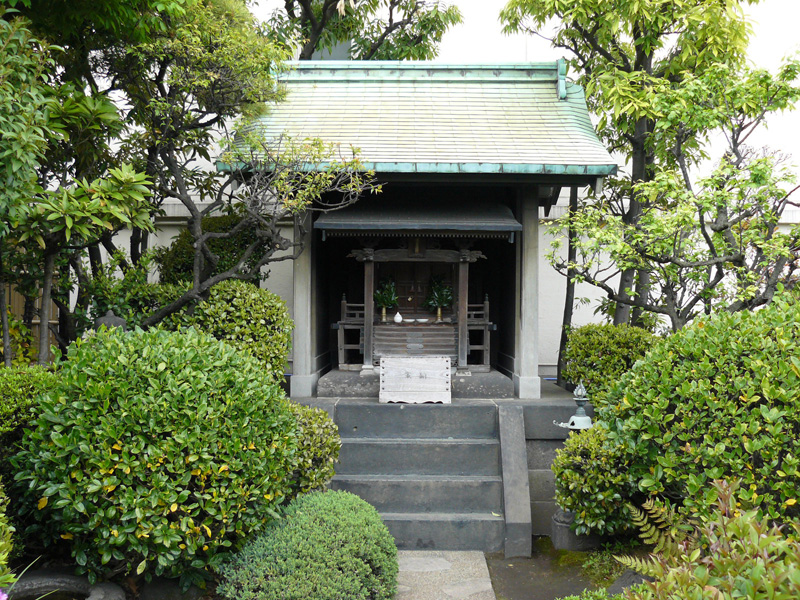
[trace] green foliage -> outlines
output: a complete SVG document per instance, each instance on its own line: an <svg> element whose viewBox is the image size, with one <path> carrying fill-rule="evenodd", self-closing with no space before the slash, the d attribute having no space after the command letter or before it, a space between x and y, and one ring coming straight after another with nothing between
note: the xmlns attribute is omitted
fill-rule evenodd
<svg viewBox="0 0 800 600"><path fill-rule="evenodd" d="M15 578L8 568L8 560L13 548L13 542L12 538L14 530L6 515L8 500L5 494L1 478L0 481L0 591L2 591L14 583Z"/></svg>
<svg viewBox="0 0 800 600"><path fill-rule="evenodd" d="M12 365L16 366L32 364L36 358L36 350L34 344L34 339L31 331L21 320L17 318L8 311L10 347L11 347ZM0 360L5 357L0 348Z"/></svg>
<svg viewBox="0 0 800 600"><path fill-rule="evenodd" d="M429 60L435 58L443 35L451 27L461 22L461 14L456 6L449 6L438 0L350 0L332 1L314 0L308 3L298 0L288 0L282 9L274 12L269 22L270 36L288 46L301 45L300 58L307 60L316 52L330 50L338 44L347 43L351 49L349 58L367 60Z"/></svg>
<svg viewBox="0 0 800 600"><path fill-rule="evenodd" d="M445 308L452 305L454 299L452 287L445 284L441 277L434 277L430 279L429 293L424 303L425 308L436 311L439 308Z"/></svg>
<svg viewBox="0 0 800 600"><path fill-rule="evenodd" d="M5 475L9 481L13 472L8 461L13 454L20 439L24 428L35 417L32 413L36 398L40 395L48 392L55 387L58 381L58 376L53 372L37 366L15 368L0 368L0 475Z"/></svg>
<svg viewBox="0 0 800 600"><path fill-rule="evenodd" d="M183 229L167 248L160 251L156 259L159 266L159 279L161 283L174 284L192 282L195 251L194 250L192 232L188 229ZM236 264L247 248L257 240L255 233L251 228L245 228L230 237L209 239L208 249L220 258L216 268L207 274L212 275L228 270ZM243 220L239 214L230 215L208 216L202 218L202 228L205 233L227 233ZM250 260L254 262L260 256L260 252Z"/></svg>
<svg viewBox="0 0 800 600"><path fill-rule="evenodd" d="M13 13L6 13L0 17L0 127L3 143L0 153L0 181L4 185L0 194L0 242L8 231L10 222L17 218L16 211L21 210L29 197L37 189L36 174L50 136L46 129L50 103L45 74L52 64L46 47L32 35L25 20L14 17Z"/></svg>
<svg viewBox="0 0 800 600"><path fill-rule="evenodd" d="M641 328L624 325L616 326L605 324L590 324L570 330L564 355L563 378L576 385L582 381L587 391L590 402L605 396L610 388L622 374L628 371L636 361L643 357L657 339L653 334Z"/></svg>
<svg viewBox="0 0 800 600"><path fill-rule="evenodd" d="M277 382L282 381L290 347L293 326L286 304L278 295L247 282L235 280L229 280L212 287L208 299L194 306L190 314L178 318L183 324L192 326L252 356L259 362L266 377Z"/></svg>
<svg viewBox="0 0 800 600"><path fill-rule="evenodd" d="M551 467L555 477L556 501L561 508L576 513L572 527L577 534L611 534L624 533L631 528L631 514L627 502L636 492L635 482L628 476L628 470L623 455L612 445L607 443L606 430L596 426L590 429L570 433L563 448L557 451Z"/></svg>
<svg viewBox="0 0 800 600"><path fill-rule="evenodd" d="M675 551L680 544L692 549L696 544L686 542L691 540L691 535L693 528L670 504L660 502L653 498L648 498L641 510L634 506L630 507L633 523L639 530L640 537L644 543L653 547L653 551L657 553L670 553Z"/></svg>
<svg viewBox="0 0 800 600"><path fill-rule="evenodd" d="M307 492L322 489L334 477L334 463L338 460L341 444L338 428L335 423L323 409L291 403L290 408L295 417L298 429L297 438L297 447L294 459L295 470L290 476L290 497L297 497Z"/></svg>
<svg viewBox="0 0 800 600"><path fill-rule="evenodd" d="M19 229L18 243L22 243L29 239L37 242L42 249L52 249L69 244L87 243L99 239L105 231L125 226L142 228L152 232L153 226L150 219L150 205L147 198L150 194L148 187L149 181L143 173L136 172L130 165L124 164L109 170L107 175L90 182L84 179L76 181L74 186L46 193L30 205L26 213L16 225Z"/></svg>
<svg viewBox="0 0 800 600"><path fill-rule="evenodd" d="M581 574L588 577L593 584L603 587L608 587L627 569L616 558L618 552L608 547L589 552L583 561L581 567Z"/></svg>
<svg viewBox="0 0 800 600"><path fill-rule="evenodd" d="M396 289L396 285L394 281L391 279L384 281L374 293L374 299L375 303L378 308L391 308L398 305L398 297Z"/></svg>
<svg viewBox="0 0 800 600"><path fill-rule="evenodd" d="M787 524L783 529L770 525L770 521L755 510L743 512L737 507L737 485L715 482L714 487L718 498L715 508L704 522L696 530L698 545L674 545L671 552L656 554L644 567L656 580L630 589L626 597L632 600L666 600L676 598L684 600L701 600L709 598L724 600L743 598L750 600L789 600L800 597L800 526L795 522Z"/></svg>
<svg viewBox="0 0 800 600"><path fill-rule="evenodd" d="M34 429L26 431L20 453L14 458L23 511L36 522L25 535L39 535L45 544L59 538L68 540L76 563L94 579L116 571L182 577L185 583L202 581L245 536L258 530L276 514L275 509L289 493L295 443L296 425L280 389L267 379L259 362L212 338L190 329L182 334L157 330L127 332L112 328L74 342L60 372L59 385L40 400Z"/></svg>
<svg viewBox="0 0 800 600"><path fill-rule="evenodd" d="M375 509L359 498L347 492L330 491L307 494L289 504L283 518L270 524L264 533L254 539L222 569L223 583L216 589L222 596L234 600L329 600L335 598L354 600L390 600L396 591L398 566L395 543Z"/></svg>
<svg viewBox="0 0 800 600"><path fill-rule="evenodd" d="M586 590L578 595L572 595L560 598L559 600L624 600L625 597L621 594L609 595L604 588L597 590Z"/></svg>
<svg viewBox="0 0 800 600"><path fill-rule="evenodd" d="M681 501L684 511L706 515L716 500L716 491L710 482L720 478L741 478L742 482L736 493L737 501L779 521L798 518L800 479L800 409L800 304L779 297L762 310L734 313L723 313L696 322L654 346L645 359L635 364L595 410L600 425L608 429L606 446L614 451L641 493Z"/></svg>
<svg viewBox="0 0 800 600"><path fill-rule="evenodd" d="M82 295L87 301L85 307L79 304L75 310L76 324L80 333L94 327L94 320L105 315L110 310L117 316L125 319L128 328L134 328L141 325L143 320L158 308L180 296L185 291L186 285L159 284L147 282L152 263L152 254L146 254L135 264L129 264L126 256L120 252L111 256L105 264L100 265L97 273L86 279L81 288Z"/></svg>
<svg viewBox="0 0 800 600"><path fill-rule="evenodd" d="M570 62L580 73L579 82L586 88L589 105L599 120L596 128L607 146L625 152L635 152L630 136L636 135L636 126L641 118L657 122L662 115L657 98L689 73L700 75L719 63L736 64L742 61L748 40L749 27L743 16L741 6L751 0L671 0L667 3L632 0L615 0L611 7L606 0L509 0L500 16L507 31L541 31L555 20L556 32L548 36L555 46L570 50L574 55ZM690 151L696 154L700 148L697 139L693 137L686 141Z"/></svg>
<svg viewBox="0 0 800 600"><path fill-rule="evenodd" d="M768 303L780 283L791 281L797 268L800 227L785 231L777 226L788 203L786 190L794 188L792 172L780 166L780 154L748 149L745 141L774 113L792 106L800 97L798 60L789 61L775 74L746 67L743 60L750 28L741 8L758 0L676 0L668 2L585 0L510 0L501 15L508 31L546 31L555 46L571 52L602 140L613 153L627 153L630 172L609 180L603 197L590 199L558 221L556 247L548 258L560 273L598 287L616 304L615 323L628 322L629 307L654 314L677 330L711 309L744 310ZM707 151L714 136L727 142L714 175L695 181L691 168L711 157ZM576 259L566 262L556 248L571 232ZM610 283L618 273L620 283Z"/></svg>

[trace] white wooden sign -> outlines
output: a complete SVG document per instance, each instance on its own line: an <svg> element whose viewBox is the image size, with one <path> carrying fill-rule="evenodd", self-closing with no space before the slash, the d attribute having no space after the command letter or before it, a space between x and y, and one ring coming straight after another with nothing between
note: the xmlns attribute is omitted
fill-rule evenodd
<svg viewBox="0 0 800 600"><path fill-rule="evenodd" d="M451 369L449 356L424 356L416 357L394 356L383 356L380 362L380 385L379 402L384 403L393 402L416 403L451 403Z"/></svg>

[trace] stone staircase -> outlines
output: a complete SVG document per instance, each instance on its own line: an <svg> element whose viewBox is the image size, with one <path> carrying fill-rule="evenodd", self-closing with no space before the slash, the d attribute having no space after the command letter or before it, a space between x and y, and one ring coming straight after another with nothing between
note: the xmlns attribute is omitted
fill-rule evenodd
<svg viewBox="0 0 800 600"><path fill-rule="evenodd" d="M355 493L375 506L401 549L422 549L499 551L503 549L506 532L500 439L497 406L491 403L447 405L354 403L340 402L336 405L335 417L343 443L337 473L330 487Z"/></svg>

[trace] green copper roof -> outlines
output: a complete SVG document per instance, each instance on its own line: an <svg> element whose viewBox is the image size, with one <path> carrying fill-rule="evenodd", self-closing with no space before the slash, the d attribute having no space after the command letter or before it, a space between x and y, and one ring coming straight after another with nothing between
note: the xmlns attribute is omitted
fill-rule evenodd
<svg viewBox="0 0 800 600"><path fill-rule="evenodd" d="M287 100L276 105L257 123L270 138L285 134L296 138L315 137L338 144L345 153L351 146L359 149L367 168L386 173L491 173L607 176L616 172L616 164L597 138L589 117L582 88L566 81L563 62L495 65L448 65L424 62L370 61L300 61L285 77Z"/></svg>

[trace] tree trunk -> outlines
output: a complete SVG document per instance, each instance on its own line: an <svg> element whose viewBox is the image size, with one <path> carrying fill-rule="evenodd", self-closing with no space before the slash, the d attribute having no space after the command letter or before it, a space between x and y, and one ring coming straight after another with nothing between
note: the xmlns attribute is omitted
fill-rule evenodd
<svg viewBox="0 0 800 600"><path fill-rule="evenodd" d="M638 273L635 296L636 298L644 301L648 298L650 289L650 282L651 276L649 272L640 270ZM642 308L638 307L633 307L630 321L631 325L638 327L646 328L646 324L644 322L644 312Z"/></svg>
<svg viewBox="0 0 800 600"><path fill-rule="evenodd" d="M646 147L646 141L649 134L649 125L646 118L640 118L635 125L631 151L631 174L632 186L646 180L647 174L648 157ZM642 213L642 207L637 197L636 190L632 190L627 211L623 217L623 221L629 225L636 225ZM618 295L624 299L632 299L627 290L633 290L636 273L636 269L626 269L621 272ZM631 319L631 306L623 302L617 302L614 317L614 325L627 324Z"/></svg>
<svg viewBox="0 0 800 600"><path fill-rule="evenodd" d="M574 276L574 269L568 267L567 278L566 293L557 366L557 383L560 387L564 387L565 382L563 378L564 358L568 335L569 330L571 326L574 309L575 285L573 280ZM577 211L578 190L575 186L570 189L570 195L568 213L568 264L572 264L576 260L575 233L572 223L572 219Z"/></svg>
<svg viewBox="0 0 800 600"><path fill-rule="evenodd" d="M4 358L4 363L6 367L11 367L12 363L10 339L10 331L6 295L6 283L4 273L4 267L2 259L3 245L2 239L0 239L0 321L2 325L3 354Z"/></svg>
<svg viewBox="0 0 800 600"><path fill-rule="evenodd" d="M35 315L35 304L36 296L24 296L23 314L22 319L23 319L23 323L28 330L31 331L33 326L33 319Z"/></svg>
<svg viewBox="0 0 800 600"><path fill-rule="evenodd" d="M634 269L627 269L621 272L618 295L621 297L630 299L631 297L627 291L633 287L634 278L636 273ZM622 302L616 302L613 323L615 325L628 324L630 320L631 305Z"/></svg>
<svg viewBox="0 0 800 600"><path fill-rule="evenodd" d="M88 247L88 252L90 265L93 277L97 277L99 275L102 264L102 256L99 247L99 242Z"/></svg>
<svg viewBox="0 0 800 600"><path fill-rule="evenodd" d="M55 254L46 252L45 256L41 302L40 315L38 365L47 365L49 361L49 323L51 315L51 296L55 258Z"/></svg>
<svg viewBox="0 0 800 600"><path fill-rule="evenodd" d="M6 297L6 283L3 277L0 275L0 320L2 324L3 352L5 367L11 367L12 363L9 324ZM2 268L0 265L0 271Z"/></svg>

